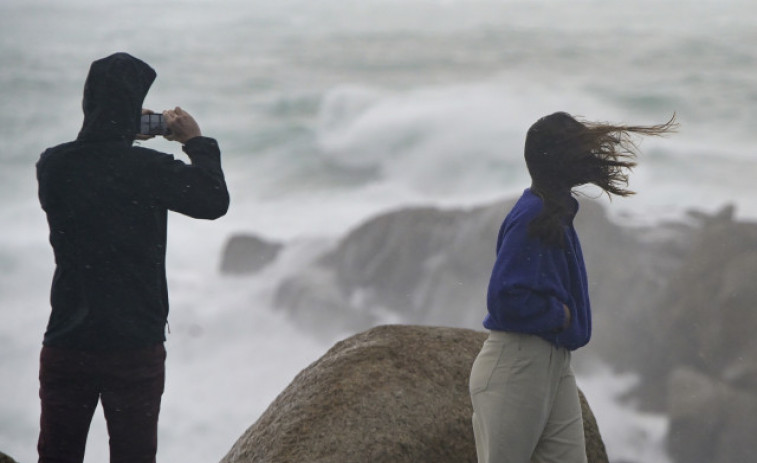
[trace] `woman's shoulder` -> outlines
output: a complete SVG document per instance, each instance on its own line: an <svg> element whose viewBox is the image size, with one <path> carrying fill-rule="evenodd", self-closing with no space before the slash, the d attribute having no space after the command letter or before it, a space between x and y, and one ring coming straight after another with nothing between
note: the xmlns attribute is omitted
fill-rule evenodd
<svg viewBox="0 0 757 463"><path fill-rule="evenodd" d="M502 223L500 230L498 244L506 237L510 240L514 239L518 241L528 239L528 231L529 225L538 215L542 208L542 200L527 188L508 213Z"/></svg>
<svg viewBox="0 0 757 463"><path fill-rule="evenodd" d="M524 191L511 210L508 215L507 220L512 221L521 221L525 220L530 222L534 218L541 212L543 205L543 200L529 188Z"/></svg>

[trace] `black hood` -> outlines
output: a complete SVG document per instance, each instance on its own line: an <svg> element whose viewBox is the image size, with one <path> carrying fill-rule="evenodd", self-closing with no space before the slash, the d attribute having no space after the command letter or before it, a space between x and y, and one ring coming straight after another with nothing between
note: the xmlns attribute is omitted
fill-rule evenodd
<svg viewBox="0 0 757 463"><path fill-rule="evenodd" d="M156 76L156 72L144 62L126 53L116 53L92 63L84 88L83 103L84 121L77 140L90 141L123 140L133 141L138 130L143 101Z"/></svg>

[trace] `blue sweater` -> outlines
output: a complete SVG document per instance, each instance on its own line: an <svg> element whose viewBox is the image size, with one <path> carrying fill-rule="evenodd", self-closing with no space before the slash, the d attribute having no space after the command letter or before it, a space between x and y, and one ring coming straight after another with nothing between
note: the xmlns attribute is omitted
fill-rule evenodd
<svg viewBox="0 0 757 463"><path fill-rule="evenodd" d="M489 284L487 298L488 313L483 323L487 329L525 333L537 335L558 346L574 350L587 344L591 335L591 315L586 272L580 243L573 225L574 214L564 223L565 248L544 245L540 240L528 236L528 224L541 212L542 200L527 188L501 225L497 243L497 256ZM563 304L567 305L571 313L571 325L564 330L565 315ZM571 197L577 213L579 203Z"/></svg>

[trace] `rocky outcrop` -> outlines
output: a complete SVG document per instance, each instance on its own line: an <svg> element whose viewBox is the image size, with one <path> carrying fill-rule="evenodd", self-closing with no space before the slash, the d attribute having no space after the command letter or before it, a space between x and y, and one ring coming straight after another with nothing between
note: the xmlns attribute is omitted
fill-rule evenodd
<svg viewBox="0 0 757 463"><path fill-rule="evenodd" d="M757 433L757 338L753 335L757 320L757 311L753 309L757 296L757 224L736 221L727 208L719 214L702 221L702 226L692 231L692 244L683 257L681 266L670 277L662 297L654 312L649 314L649 333L644 340L646 352L654 353L654 361L638 364L638 371L642 373L641 396L646 404L670 415L668 446L671 457L679 463L720 463L754 460L754 437Z"/></svg>
<svg viewBox="0 0 757 463"><path fill-rule="evenodd" d="M320 359L301 372L270 406L253 426L244 433L221 463L281 463L297 461L312 463L384 462L389 463L455 463L476 461L471 422L472 411L468 389L468 379L471 366L486 336L483 332L462 329L414 326L381 326L339 342ZM582 397L587 449L590 463L608 462L604 446L589 406Z"/></svg>
<svg viewBox="0 0 757 463"><path fill-rule="evenodd" d="M668 408L670 419L668 442L669 454L678 462L696 463L729 462L745 462L754 461L757 448L754 441L757 431L757 396L752 389L741 389L688 368L676 368L669 376L669 401Z"/></svg>
<svg viewBox="0 0 757 463"><path fill-rule="evenodd" d="M468 209L410 208L383 214L366 222L340 239L333 249L280 284L276 294L276 304L303 326L334 335L366 329L384 320L418 324L442 325L479 329L485 312L485 295L491 269L494 262L496 238L502 220L513 204L512 200ZM641 235L612 223L601 206L593 201L583 201L576 223L581 236L588 268L595 327L592 347L604 357L629 367L649 357L635 349L638 337L648 335L646 314L653 311L654 304L662 295L668 275L680 265L687 229L671 227L645 231ZM662 235L665 239L644 239L650 235Z"/></svg>
<svg viewBox="0 0 757 463"><path fill-rule="evenodd" d="M739 381L749 381L752 388L757 388L755 365L743 363L742 353L757 362L753 331L757 324L757 312L754 307L757 296L755 277L757 273L757 224L735 221L731 216L721 215L706 222L693 233L693 243L677 272L672 274L657 312L654 335L655 347L659 349L664 347L670 361L664 365L665 371L676 365L684 364L710 375L722 378L740 376Z"/></svg>
<svg viewBox="0 0 757 463"><path fill-rule="evenodd" d="M253 274L261 270L274 260L283 246L279 243L270 242L256 236L247 234L239 234L231 237L227 242L222 254L220 269L222 273L229 274Z"/></svg>
<svg viewBox="0 0 757 463"><path fill-rule="evenodd" d="M753 307L757 294L757 224L735 220L731 206L713 215L692 212L678 223L667 223L645 229L620 226L608 219L604 208L594 201L582 200L576 223L587 263L594 326L592 342L574 357L577 368L597 355L616 369L638 373L641 379L632 395L644 409L671 415L670 450L678 463L694 461L675 442L694 442L708 448L693 453L713 456L709 463L738 461L720 458L719 442L737 435L739 430L757 428L757 414L743 415L757 400L757 337L751 335L757 323L757 311ZM386 321L479 329L485 309L485 293L493 260L497 230L512 200L468 209L411 208L376 216L337 241L332 248L277 286L276 300L279 307L308 328L332 333L353 333ZM673 377L675 371L692 371L709 381L740 393L721 396L719 411L724 422L740 423L730 431L724 426L712 428L708 439L700 439L700 429L710 430L712 420L708 414L679 417L682 381ZM707 402L695 395L686 400Z"/></svg>
<svg viewBox="0 0 757 463"><path fill-rule="evenodd" d="M409 323L478 327L482 316L483 298L494 255L494 245L503 210L502 203L468 210L441 210L433 208L416 208L387 213L370 220L341 239L335 248L317 260L313 267L292 277L280 286L277 296L278 305L292 314L312 311L311 300L327 301L332 308L338 308L341 315L358 319L367 314L387 313ZM303 287L311 290L309 295L301 298ZM292 292L299 292L300 297L292 297ZM333 285L322 284L329 278ZM374 324L367 324L358 328L365 329Z"/></svg>

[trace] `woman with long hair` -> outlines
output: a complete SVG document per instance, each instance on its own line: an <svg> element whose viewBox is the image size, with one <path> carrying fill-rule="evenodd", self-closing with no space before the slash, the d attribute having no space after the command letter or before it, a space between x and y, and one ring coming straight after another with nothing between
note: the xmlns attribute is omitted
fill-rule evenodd
<svg viewBox="0 0 757 463"><path fill-rule="evenodd" d="M588 344L591 333L591 315L586 272L581 247L572 222L579 208L573 189L581 185L594 184L609 195L628 196L628 172L634 167L637 150L632 135L658 136L676 130L675 115L665 124L649 126L632 126L580 121L563 111L541 118L529 128L525 144L525 159L532 182L506 217L498 235L496 260L488 287L487 314L483 323L490 333L473 365L470 378L470 391L474 411L473 426L479 463L586 463L582 415L576 382L570 365L571 351Z"/></svg>

